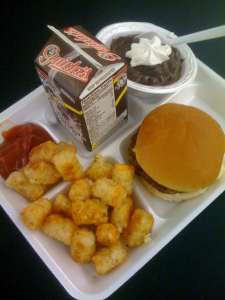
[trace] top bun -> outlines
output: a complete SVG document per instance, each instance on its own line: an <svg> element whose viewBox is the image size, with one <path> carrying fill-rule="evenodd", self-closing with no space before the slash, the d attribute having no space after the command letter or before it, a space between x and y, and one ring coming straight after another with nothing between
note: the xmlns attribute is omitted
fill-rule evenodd
<svg viewBox="0 0 225 300"><path fill-rule="evenodd" d="M198 191L196 190L207 188L215 182L220 172L221 167L225 150L225 136L221 127L213 118L204 112L194 107L179 104L169 103L158 107L147 115L141 124L136 143L136 157L137 161L144 171L154 180L160 184L171 189L183 192Z"/></svg>

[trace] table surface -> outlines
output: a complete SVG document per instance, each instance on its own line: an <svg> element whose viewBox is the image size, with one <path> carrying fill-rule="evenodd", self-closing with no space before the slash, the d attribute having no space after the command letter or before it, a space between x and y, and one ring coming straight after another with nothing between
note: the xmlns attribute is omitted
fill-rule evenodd
<svg viewBox="0 0 225 300"><path fill-rule="evenodd" d="M35 3L31 1L20 1L15 4L4 3L2 10L4 14L2 21L3 30L1 35L3 54L1 60L3 80L2 89L3 93L0 103L0 112L22 98L40 85L33 63L35 58L52 33L47 28L48 24L60 29L68 26L82 25L94 35L103 27L113 23L127 21L148 22L166 28L179 36L225 24L225 1L199 1L195 0L183 1L132 1L103 1L97 4L93 1L44 1L40 0ZM224 283L225 273L225 262L224 258L225 240L224 233L225 193L223 193L138 272L112 295L107 299L171 299L175 300L194 299L224 299L225 295ZM68 294L31 247L0 206L0 249L2 281L1 285L2 295L7 295L8 299L44 299L65 300L74 299ZM191 44L191 48L197 57L225 79L225 37L214 40Z"/></svg>

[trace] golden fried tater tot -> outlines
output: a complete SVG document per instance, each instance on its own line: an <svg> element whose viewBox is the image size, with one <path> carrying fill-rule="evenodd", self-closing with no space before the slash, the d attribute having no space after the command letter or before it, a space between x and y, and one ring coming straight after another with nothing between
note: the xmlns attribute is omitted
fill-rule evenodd
<svg viewBox="0 0 225 300"><path fill-rule="evenodd" d="M46 161L40 160L35 160L27 163L23 168L24 173L29 179L31 183L51 184L52 184L58 181L61 176L60 175L53 164L45 162Z"/></svg>
<svg viewBox="0 0 225 300"><path fill-rule="evenodd" d="M92 257L95 252L96 248L96 238L94 233L86 228L77 228L74 232L72 240L72 244L71 246L70 253L74 261L78 263L86 264L91 262Z"/></svg>
<svg viewBox="0 0 225 300"><path fill-rule="evenodd" d="M130 198L132 197L127 197L121 205L113 209L111 213L110 222L118 227L120 233L122 233L123 229L123 228L127 227L128 224L132 213L133 211L133 200Z"/></svg>
<svg viewBox="0 0 225 300"><path fill-rule="evenodd" d="M83 177L83 168L79 162L76 156L76 149L74 146L70 145L67 144L64 148L57 153L53 158L53 162L56 168L63 178L64 180L69 182L74 181Z"/></svg>
<svg viewBox="0 0 225 300"><path fill-rule="evenodd" d="M28 207L24 208L20 214L22 216L22 220L25 226L31 229L36 230L41 227L44 222L46 218L51 212L52 205L51 201L46 198L41 198L26 206Z"/></svg>
<svg viewBox="0 0 225 300"><path fill-rule="evenodd" d="M135 173L135 169L134 166L127 165L121 164L115 164L114 167L112 175L112 180L123 185L127 190L127 194L130 195L133 193L134 185L134 183L133 178Z"/></svg>
<svg viewBox="0 0 225 300"><path fill-rule="evenodd" d="M70 199L65 195L61 194L58 194L55 201L54 202L52 207L52 211L54 214L58 214L64 217L71 218L72 218L72 203Z"/></svg>
<svg viewBox="0 0 225 300"><path fill-rule="evenodd" d="M109 205L115 207L117 207L121 205L125 199L127 195L127 192L125 187L120 184L115 182L111 179L104 178L100 178L96 180L96 181L93 185L92 190L94 198L95 197L100 198L104 201Z"/></svg>
<svg viewBox="0 0 225 300"><path fill-rule="evenodd" d="M62 216L55 214L50 214L46 219L42 227L43 230L47 235L60 241L67 245L71 245L72 243L72 237L75 229L77 229L77 225L75 225L71 219L62 217Z"/></svg>
<svg viewBox="0 0 225 300"><path fill-rule="evenodd" d="M79 200L83 200L90 199L92 196L92 186L93 182L88 178L84 178L75 182L70 189L69 193L69 197L71 201Z"/></svg>
<svg viewBox="0 0 225 300"><path fill-rule="evenodd" d="M70 141L67 143L63 141L60 141L57 145L58 151L64 150L63 149L68 147L73 146L74 143L71 141Z"/></svg>
<svg viewBox="0 0 225 300"><path fill-rule="evenodd" d="M119 240L117 242L112 245L108 247L104 247L99 250L93 255L92 260L94 263L96 270L97 274L102 275L108 272L120 264L126 259L127 253L125 249L122 246Z"/></svg>
<svg viewBox="0 0 225 300"><path fill-rule="evenodd" d="M148 212L142 209L135 209L132 215L127 227L123 230L123 237L126 245L130 247L133 247L141 245L143 243L148 243L150 240L150 231L153 225L154 221L153 216Z"/></svg>
<svg viewBox="0 0 225 300"><path fill-rule="evenodd" d="M32 202L38 199L43 195L45 188L46 187L42 184L31 183L22 170L18 171L16 171L11 173L7 179L5 183L6 183L6 186L13 189L27 199Z"/></svg>
<svg viewBox="0 0 225 300"><path fill-rule="evenodd" d="M87 169L86 174L88 178L95 182L98 178L103 177L110 178L112 177L113 165L106 163L105 164L105 160L101 154L96 154L93 161L89 168Z"/></svg>
<svg viewBox="0 0 225 300"><path fill-rule="evenodd" d="M110 223L106 223L104 224L99 224L97 227L96 231L96 235L97 241L101 244L105 246L110 246L116 242L119 239L120 235L118 228L114 225Z"/></svg>
<svg viewBox="0 0 225 300"><path fill-rule="evenodd" d="M31 149L30 153L29 154L29 159L30 161L37 160L43 160L46 162L53 162L53 156L58 152L58 148L56 144L55 143L51 141L47 141Z"/></svg>
<svg viewBox="0 0 225 300"><path fill-rule="evenodd" d="M78 200L72 201L72 219L76 225L85 225L92 224L97 225L103 223L107 223L108 221L108 206L102 200L92 198L94 199L88 199L84 201L80 200Z"/></svg>

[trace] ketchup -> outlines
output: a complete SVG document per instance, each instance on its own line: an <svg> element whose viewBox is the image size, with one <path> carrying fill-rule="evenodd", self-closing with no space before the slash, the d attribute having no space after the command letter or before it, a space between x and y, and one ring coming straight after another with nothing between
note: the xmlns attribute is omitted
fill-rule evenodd
<svg viewBox="0 0 225 300"><path fill-rule="evenodd" d="M4 141L0 146L0 175L5 179L7 179L9 175L13 172L21 169L24 165L28 163L29 159L29 153L32 148L44 142L49 141L54 141L47 131L43 128L37 125L31 123L27 123L23 125L18 125L13 127L7 131L2 132L2 134Z"/></svg>

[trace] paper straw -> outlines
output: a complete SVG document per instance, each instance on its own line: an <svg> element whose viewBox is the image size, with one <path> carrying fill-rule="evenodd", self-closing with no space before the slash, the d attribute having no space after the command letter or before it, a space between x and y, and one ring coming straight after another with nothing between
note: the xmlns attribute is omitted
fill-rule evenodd
<svg viewBox="0 0 225 300"><path fill-rule="evenodd" d="M95 67L101 68L102 66L101 64L88 54L84 51L75 43L74 43L68 38L58 30L52 26L48 25L48 28L54 32L55 33L68 44L76 50L88 60L95 65L97 66Z"/></svg>

